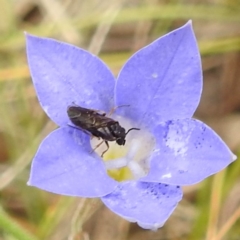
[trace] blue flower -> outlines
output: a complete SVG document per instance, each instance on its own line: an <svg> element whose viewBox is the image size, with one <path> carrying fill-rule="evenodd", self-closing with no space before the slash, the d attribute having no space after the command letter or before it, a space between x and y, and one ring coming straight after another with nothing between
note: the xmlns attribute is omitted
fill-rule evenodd
<svg viewBox="0 0 240 240"><path fill-rule="evenodd" d="M202 76L201 63L197 45L190 20L186 25L158 39L136 53L126 62L116 80L108 68L99 58L84 50L68 44L45 38L40 38L27 34L27 55L32 78L40 104L50 119L60 127L44 138L33 160L30 178L28 184L54 193L82 197L100 197L105 205L117 214L130 221L136 222L142 227L148 229L156 229L163 225L175 208L182 197L182 191L179 186L187 185L196 183L224 168L236 159L229 149L217 134L208 126L192 117L198 105L202 89ZM82 107L104 111L108 113L116 106L128 105L116 109L111 117L118 120L122 126L128 129L132 127L141 129L137 131L131 131L127 136L125 146L119 146L115 143L111 144L110 148L106 154L105 161L100 157L102 149L92 150L96 144L85 132L69 127L71 123L67 114L67 107L74 104Z"/></svg>

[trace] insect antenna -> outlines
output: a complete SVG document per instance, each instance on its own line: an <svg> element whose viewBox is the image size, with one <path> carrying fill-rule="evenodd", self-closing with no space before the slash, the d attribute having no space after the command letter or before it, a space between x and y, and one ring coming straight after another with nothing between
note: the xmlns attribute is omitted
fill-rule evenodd
<svg viewBox="0 0 240 240"><path fill-rule="evenodd" d="M131 128L126 132L125 136L132 130L140 130L140 128Z"/></svg>

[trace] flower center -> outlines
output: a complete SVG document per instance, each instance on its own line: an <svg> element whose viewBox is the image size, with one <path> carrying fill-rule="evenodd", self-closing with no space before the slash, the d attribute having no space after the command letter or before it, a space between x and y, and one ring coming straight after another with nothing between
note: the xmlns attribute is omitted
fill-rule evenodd
<svg viewBox="0 0 240 240"><path fill-rule="evenodd" d="M132 180L136 180L142 177L146 176L149 170L149 158L154 148L155 144L155 138L145 129L140 127L140 130L133 130L127 134L126 138L126 142L124 146L122 144L121 146L116 143L116 141L108 142L110 148L104 153L103 158L109 176L118 181ZM94 138L91 141L91 145L93 149L96 148L95 151L100 157L107 148L106 144L102 143L99 147L95 148L104 140L100 139ZM134 126L130 121L124 118L119 116L115 116L114 119L120 123L120 125L126 129L126 133L130 128L136 128L139 126Z"/></svg>

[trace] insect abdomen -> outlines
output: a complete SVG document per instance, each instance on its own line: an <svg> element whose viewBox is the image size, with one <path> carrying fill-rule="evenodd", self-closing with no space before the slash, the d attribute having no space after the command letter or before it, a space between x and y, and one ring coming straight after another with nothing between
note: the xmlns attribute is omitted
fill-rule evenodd
<svg viewBox="0 0 240 240"><path fill-rule="evenodd" d="M96 129L92 129L91 131L94 136L99 137L107 141L115 141L116 139L116 138L113 134L111 130L111 126L107 126L103 127L97 128L97 131Z"/></svg>

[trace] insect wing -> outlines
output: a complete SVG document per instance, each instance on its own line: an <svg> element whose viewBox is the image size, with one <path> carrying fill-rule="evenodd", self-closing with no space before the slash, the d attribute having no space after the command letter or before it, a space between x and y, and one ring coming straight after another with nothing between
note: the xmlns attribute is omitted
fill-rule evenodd
<svg viewBox="0 0 240 240"><path fill-rule="evenodd" d="M94 126L95 119L94 115L98 112L96 112L93 110L80 107L76 106L70 106L67 111L69 117L71 121L74 125L86 130Z"/></svg>
<svg viewBox="0 0 240 240"><path fill-rule="evenodd" d="M105 117L105 112L104 114L100 114L97 110L83 108L79 106L70 106L67 111L69 117L72 123L77 126L83 129L89 130L94 129L103 128L115 123L115 122L117 122L112 119L107 117Z"/></svg>

